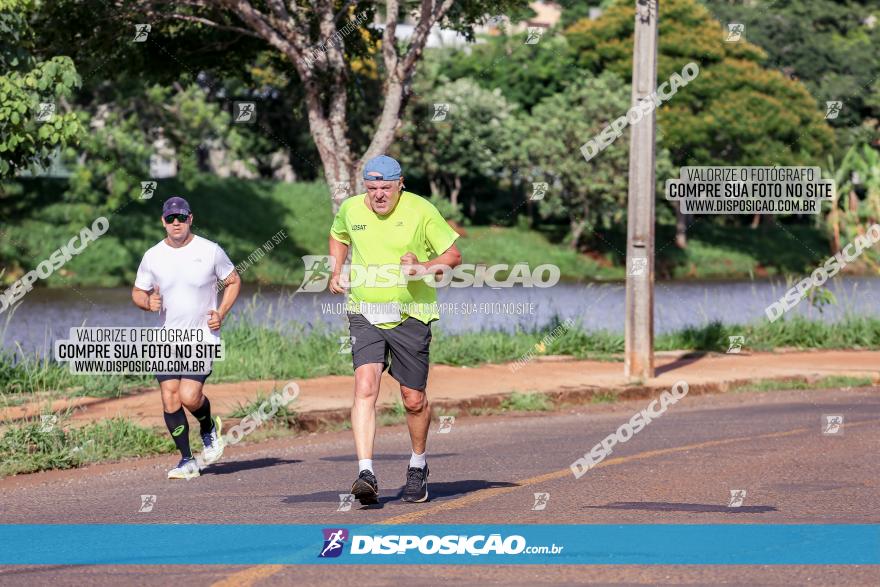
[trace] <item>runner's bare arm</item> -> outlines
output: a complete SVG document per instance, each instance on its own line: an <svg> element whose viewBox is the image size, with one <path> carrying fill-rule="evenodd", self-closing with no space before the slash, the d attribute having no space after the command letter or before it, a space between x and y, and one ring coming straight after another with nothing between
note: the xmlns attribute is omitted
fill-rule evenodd
<svg viewBox="0 0 880 587"><path fill-rule="evenodd" d="M349 245L341 242L330 236L328 246L330 255L332 262L332 271L329 283L329 292L336 294L344 293L344 289L340 283L340 278L341 272L348 254Z"/></svg>
<svg viewBox="0 0 880 587"><path fill-rule="evenodd" d="M225 317L234 304L239 294L241 285L241 281L237 271L233 270L223 281L223 295L217 312L221 322Z"/></svg>
<svg viewBox="0 0 880 587"><path fill-rule="evenodd" d="M153 289L148 291L135 287L132 290L132 300L135 305L145 311L160 311L161 307L162 301L158 285Z"/></svg>
<svg viewBox="0 0 880 587"><path fill-rule="evenodd" d="M423 263L419 263L415 254L410 252L406 253L401 259L402 265L423 268L424 274L438 274L442 272L445 267L453 268L457 266L461 263L462 259L461 253L454 243L445 252L438 256ZM423 274L418 269L416 274Z"/></svg>

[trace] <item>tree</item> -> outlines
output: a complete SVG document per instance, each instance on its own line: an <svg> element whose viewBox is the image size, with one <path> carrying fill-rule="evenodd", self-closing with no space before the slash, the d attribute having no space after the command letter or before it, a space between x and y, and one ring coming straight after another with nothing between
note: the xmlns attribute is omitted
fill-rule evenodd
<svg viewBox="0 0 880 587"><path fill-rule="evenodd" d="M876 119L880 118L880 106L867 98L871 88L880 89L880 53L876 50L880 43L880 13L876 0L776 0L770 13L759 3L724 0L706 0L706 4L721 22L735 22L745 24L745 37L768 53L768 66L779 70L788 77L802 81L824 109L827 100L845 102L838 115L828 122L838 130L842 151L852 142L852 130L874 118L873 140L880 140Z"/></svg>
<svg viewBox="0 0 880 587"><path fill-rule="evenodd" d="M74 143L83 131L75 113L70 112L66 101L81 82L71 58L59 56L43 61L36 59L32 53L34 46L34 33L28 21L35 8L34 2L27 0L0 0L0 71L4 72L0 77L0 179L12 176L18 171L36 164L48 165L51 156L56 149Z"/></svg>
<svg viewBox="0 0 880 587"><path fill-rule="evenodd" d="M830 157L828 167L836 185L835 197L825 217L825 225L830 237L831 253L837 253L844 244L851 242L858 236L865 235L870 226L880 221L880 154L868 145L850 147L838 167ZM862 260L876 270L880 267L877 253L868 248L862 255Z"/></svg>
<svg viewBox="0 0 880 587"><path fill-rule="evenodd" d="M450 79L469 77L488 90L500 89L502 93L509 101L517 103L528 112L542 99L556 94L583 75L576 65L576 55L572 50L566 37L554 29L543 34L539 42L534 44L524 44L525 34L496 36L486 38L483 43L466 48L432 52L425 59L441 63L444 74Z"/></svg>
<svg viewBox="0 0 880 587"><path fill-rule="evenodd" d="M419 170L426 178L430 186L432 196L449 197L453 208L458 208L462 189L478 181L492 182L505 164L510 124L514 117L515 107L502 97L500 90L489 91L482 88L472 80L466 78L450 82L425 83L411 105L401 131L401 144L394 151L406 168Z"/></svg>
<svg viewBox="0 0 880 587"><path fill-rule="evenodd" d="M690 62L697 62L700 70L699 76L678 92L657 112L658 127L675 165L727 165L732 166L813 164L831 151L835 136L824 120L825 109L820 107L804 85L762 65L767 54L748 41L726 42L727 31L697 0L663 0L659 24L658 83L662 83ZM566 31L581 66L595 72L612 71L627 79L631 78L634 7L628 0L617 0L596 20L581 20ZM677 241L684 243L684 222L679 217Z"/></svg>
<svg viewBox="0 0 880 587"><path fill-rule="evenodd" d="M98 7L116 26L112 34L118 37L118 26L132 30L137 23L151 23L156 34L172 38L177 54L157 44L167 54L159 56L167 63L169 54L188 67L202 59L216 63L218 56L204 56L199 33L215 45L222 38L231 44L243 38L256 39L282 57L288 71L295 73L302 87L309 128L320 158L326 180L330 183L346 183L353 192L363 184L357 172L364 160L387 151L393 140L411 92L412 78L433 26L440 24L473 37L473 25L496 12L511 12L525 8L526 0L470 0L456 3L452 0L420 0L416 3L403 4L396 0L386 0L381 24L373 24L378 14L378 3L364 0L314 0L298 3L279 0L219 0L213 3L198 1L137 0L133 2L118 2L112 11ZM365 61L381 82L381 99L378 112L373 112L370 139L360 157L352 145L353 132L350 126L352 79L359 75L354 65ZM407 43L400 43L398 36L402 15L413 17L414 27ZM101 31L91 46L107 46L112 43ZM245 59L253 45L246 45L245 56L232 53L231 58L237 61ZM63 3L82 13L82 7L68 0ZM59 22L66 12L55 7ZM344 195L334 199L334 207L339 205ZM149 43L144 43L146 50L155 50Z"/></svg>
<svg viewBox="0 0 880 587"><path fill-rule="evenodd" d="M610 227L623 222L626 211L628 176L628 133L620 137L607 148L587 162L580 152L581 145L630 109L630 86L614 73L607 72L597 77L590 77L568 87L562 93L543 99L533 110L531 116L523 118L522 164L532 181L549 183L548 190L539 203L539 211L543 217L565 218L569 224L568 245L575 250L579 248L586 229L592 231L597 227ZM668 155L663 149L657 155L657 178L661 181L670 171Z"/></svg>
<svg viewBox="0 0 880 587"><path fill-rule="evenodd" d="M194 82L164 86L156 84L143 88L140 93L127 96L114 93L103 100L97 96L94 115L84 110L79 113L80 120L90 131L76 148L68 148L64 153L64 162L72 171L67 193L76 201L90 203L114 209L133 199L140 201L141 181L150 180L148 160L157 153L157 144L164 143L169 158L175 159L184 182L191 181L200 167L199 149L208 144L221 149L235 159L244 159L247 153L244 138L230 122L230 116L217 104L207 100L205 91Z"/></svg>

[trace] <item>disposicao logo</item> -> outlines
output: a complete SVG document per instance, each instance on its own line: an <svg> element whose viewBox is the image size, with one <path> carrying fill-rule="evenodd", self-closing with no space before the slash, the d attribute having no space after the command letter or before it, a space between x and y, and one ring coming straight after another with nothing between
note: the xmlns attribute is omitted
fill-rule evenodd
<svg viewBox="0 0 880 587"><path fill-rule="evenodd" d="M324 538L323 547L319 554L319 558L329 558L338 557L342 554L344 543L348 538L349 534L347 529L339 528L333 529L322 529Z"/></svg>

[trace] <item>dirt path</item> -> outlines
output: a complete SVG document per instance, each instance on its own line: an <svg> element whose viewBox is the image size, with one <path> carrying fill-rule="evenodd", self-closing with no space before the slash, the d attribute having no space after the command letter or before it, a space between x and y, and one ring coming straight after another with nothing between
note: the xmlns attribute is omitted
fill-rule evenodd
<svg viewBox="0 0 880 587"><path fill-rule="evenodd" d="M827 376L867 376L880 382L880 351L808 351L806 352L688 355L680 353L662 353L657 358L657 378L643 386L629 386L623 375L623 363L572 360L562 357L543 357L514 370L513 364L486 365L475 367L432 366L428 389L430 399L438 405L478 404L482 400L513 392L576 393L614 393L634 397L650 394L652 390L667 388L682 378L691 386L715 386L715 391L723 391L733 381L796 378L818 379ZM76 406L72 419L75 424L120 415L134 418L145 426L163 426L160 395L157 388L134 395L114 399L80 398L53 401L53 412ZM330 414L350 409L353 380L352 376L327 376L296 381L302 390L294 409L299 413ZM267 395L287 384L288 380L261 380L235 383L206 384L205 390L217 414L229 414L240 404L246 404L260 394ZM16 419L35 416L45 409L45 402L6 408L0 412L1 419ZM399 394L397 383L385 374L382 381L379 404L392 405Z"/></svg>

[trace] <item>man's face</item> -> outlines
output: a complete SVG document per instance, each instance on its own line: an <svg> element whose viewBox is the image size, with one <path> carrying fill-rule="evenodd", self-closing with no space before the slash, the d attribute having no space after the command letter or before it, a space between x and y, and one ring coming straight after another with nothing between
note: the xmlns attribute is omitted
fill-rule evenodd
<svg viewBox="0 0 880 587"><path fill-rule="evenodd" d="M403 181L402 177L397 180L369 180L365 181L367 202L372 210L379 215L386 215L393 211L400 196L400 192Z"/></svg>
<svg viewBox="0 0 880 587"><path fill-rule="evenodd" d="M176 241L181 241L186 239L189 235L193 217L191 213L185 216L181 214L168 215L162 218L163 225L169 238Z"/></svg>

